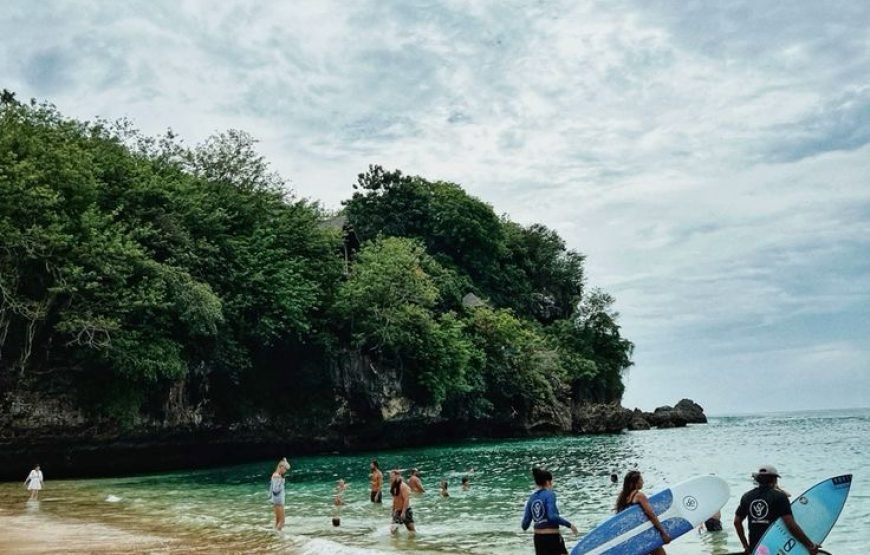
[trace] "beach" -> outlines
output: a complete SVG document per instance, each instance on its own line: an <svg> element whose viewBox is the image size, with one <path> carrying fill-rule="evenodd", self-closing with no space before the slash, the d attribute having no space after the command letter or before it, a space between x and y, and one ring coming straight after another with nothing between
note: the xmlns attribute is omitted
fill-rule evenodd
<svg viewBox="0 0 870 555"><path fill-rule="evenodd" d="M172 539L135 533L97 522L80 522L72 519L36 514L27 514L13 515L0 514L0 553L10 555L87 553L103 555L129 553L155 554L191 552Z"/></svg>

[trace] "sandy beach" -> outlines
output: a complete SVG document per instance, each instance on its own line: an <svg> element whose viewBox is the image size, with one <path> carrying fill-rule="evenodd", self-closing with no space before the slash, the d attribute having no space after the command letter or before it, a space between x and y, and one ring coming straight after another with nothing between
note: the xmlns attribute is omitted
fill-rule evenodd
<svg viewBox="0 0 870 555"><path fill-rule="evenodd" d="M152 554L177 553L176 547L185 552L192 552L172 539L136 534L114 527L98 523L86 523L43 515L0 515L0 553L11 555L48 554L120 554L125 553Z"/></svg>

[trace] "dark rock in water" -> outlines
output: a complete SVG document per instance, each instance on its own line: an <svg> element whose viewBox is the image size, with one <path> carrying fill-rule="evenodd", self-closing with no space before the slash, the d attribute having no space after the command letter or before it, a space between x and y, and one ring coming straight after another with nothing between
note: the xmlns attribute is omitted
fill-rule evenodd
<svg viewBox="0 0 870 555"><path fill-rule="evenodd" d="M674 408L674 410L680 413L685 418L688 423L694 423L698 424L703 423L707 423L707 418L704 413L703 409L700 405L689 399L682 399Z"/></svg>
<svg viewBox="0 0 870 555"><path fill-rule="evenodd" d="M662 428L669 428L684 427L688 424L707 423L707 419L703 412L703 408L695 402L688 399L683 399L673 407L667 405L658 407L652 413L636 411L633 416L634 426L642 426L639 421L643 418L651 427ZM632 428L635 429L644 429L642 428Z"/></svg>
<svg viewBox="0 0 870 555"><path fill-rule="evenodd" d="M633 415L631 411L617 404L584 404L575 407L573 412L572 429L575 433L594 434L618 433L628 428Z"/></svg>
<svg viewBox="0 0 870 555"><path fill-rule="evenodd" d="M631 418L628 425L628 430L637 431L648 430L652 427L645 417L643 412L636 408L631 414Z"/></svg>

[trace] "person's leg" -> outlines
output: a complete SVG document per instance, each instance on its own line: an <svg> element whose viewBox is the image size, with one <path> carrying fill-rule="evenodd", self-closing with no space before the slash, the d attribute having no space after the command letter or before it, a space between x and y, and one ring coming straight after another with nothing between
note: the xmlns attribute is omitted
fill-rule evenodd
<svg viewBox="0 0 870 555"><path fill-rule="evenodd" d="M282 504L278 506L278 511L279 523L277 528L278 530L282 530L284 526L285 522L285 508Z"/></svg>

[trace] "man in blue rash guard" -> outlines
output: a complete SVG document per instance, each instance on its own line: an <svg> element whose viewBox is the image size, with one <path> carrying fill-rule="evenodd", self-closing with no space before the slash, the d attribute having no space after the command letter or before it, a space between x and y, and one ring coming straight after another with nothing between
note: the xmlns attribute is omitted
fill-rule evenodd
<svg viewBox="0 0 870 555"><path fill-rule="evenodd" d="M526 531L534 521L534 543L536 555L567 555L567 549L559 531L560 526L569 527L574 534L578 533L576 527L559 515L556 503L556 496L552 489L553 476L549 471L534 467L532 471L538 489L530 497L525 508L525 512L522 522L522 529Z"/></svg>

